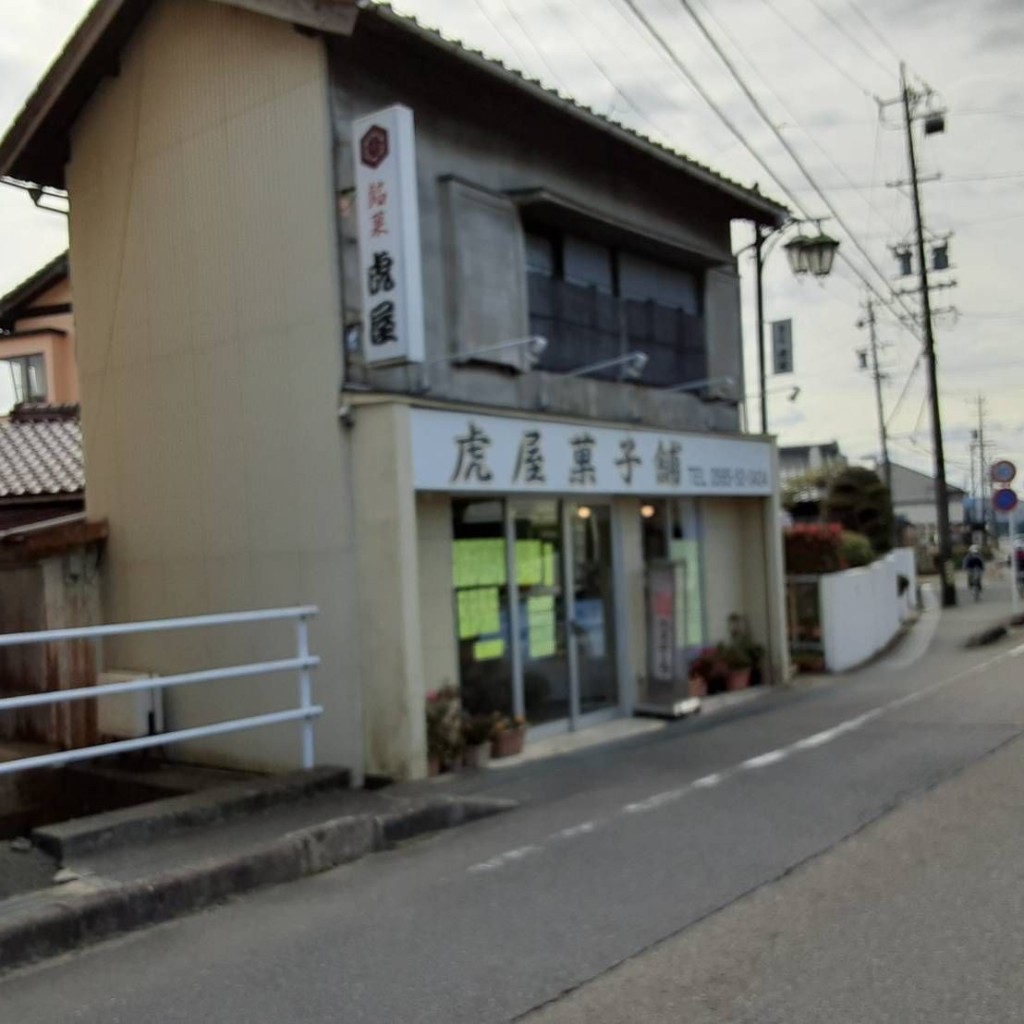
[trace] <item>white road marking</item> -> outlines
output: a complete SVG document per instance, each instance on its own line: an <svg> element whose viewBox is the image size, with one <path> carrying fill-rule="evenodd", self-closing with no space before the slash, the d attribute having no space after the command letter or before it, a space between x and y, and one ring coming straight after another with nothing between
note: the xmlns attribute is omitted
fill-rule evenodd
<svg viewBox="0 0 1024 1024"><path fill-rule="evenodd" d="M778 762L784 759L788 756L788 750L780 749L768 752L764 754L753 757L742 762L739 766L740 769L757 769L769 766Z"/></svg>
<svg viewBox="0 0 1024 1024"><path fill-rule="evenodd" d="M585 822L578 825L565 828L555 833L553 838L558 839L570 839L575 837L593 832L597 826L595 822Z"/></svg>
<svg viewBox="0 0 1024 1024"><path fill-rule="evenodd" d="M961 680L986 671L992 666L1008 658L1024 655L1024 644L947 678L878 706L825 730L809 735L788 745L747 759L730 768L703 776L681 787L660 792L644 799L624 805L618 813L633 814L652 811L678 800L696 790L714 787L741 770L755 770L779 763L793 753L815 749L859 728L881 716L911 704ZM603 821L589 821L559 830L537 843L509 850L490 859L470 866L467 870L475 874L499 869L542 850L549 843L592 833Z"/></svg>
<svg viewBox="0 0 1024 1024"><path fill-rule="evenodd" d="M719 784L729 775L726 771L721 773L713 773L698 779L691 784L691 788L709 788Z"/></svg>
<svg viewBox="0 0 1024 1024"><path fill-rule="evenodd" d="M541 846L532 844L504 852L491 859L470 866L467 870L475 873L495 870L515 861L520 860L534 853L540 852Z"/></svg>
<svg viewBox="0 0 1024 1024"><path fill-rule="evenodd" d="M656 794L642 801L626 804L621 810L626 813L640 813L656 809L668 803L673 802L685 795L689 787L685 786L677 789L667 791Z"/></svg>

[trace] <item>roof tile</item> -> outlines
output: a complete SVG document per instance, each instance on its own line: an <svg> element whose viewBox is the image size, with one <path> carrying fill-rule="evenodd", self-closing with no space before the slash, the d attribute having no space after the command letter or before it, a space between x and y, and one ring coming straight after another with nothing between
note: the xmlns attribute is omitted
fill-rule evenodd
<svg viewBox="0 0 1024 1024"><path fill-rule="evenodd" d="M75 494L84 491L85 483L81 430L78 421L66 419L55 419L24 422L0 422L0 498Z"/></svg>

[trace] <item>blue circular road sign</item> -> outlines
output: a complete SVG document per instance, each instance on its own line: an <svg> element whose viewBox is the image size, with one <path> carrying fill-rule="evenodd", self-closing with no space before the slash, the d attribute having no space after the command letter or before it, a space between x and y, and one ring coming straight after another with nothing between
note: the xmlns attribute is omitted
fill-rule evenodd
<svg viewBox="0 0 1024 1024"><path fill-rule="evenodd" d="M999 488L994 491L992 495L992 503L994 508L998 511L1006 513L1013 511L1016 507L1018 503L1018 497L1015 491L1009 488Z"/></svg>

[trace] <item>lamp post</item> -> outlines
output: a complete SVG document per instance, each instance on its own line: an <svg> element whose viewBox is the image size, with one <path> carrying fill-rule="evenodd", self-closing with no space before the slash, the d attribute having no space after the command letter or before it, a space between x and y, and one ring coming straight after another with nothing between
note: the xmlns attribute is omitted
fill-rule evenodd
<svg viewBox="0 0 1024 1024"><path fill-rule="evenodd" d="M771 250L771 245L781 237L782 233L795 224L803 225L805 221L792 219L775 228L755 223L755 240L753 245L756 273L756 311L758 354L761 433L767 433L767 404L763 273L764 263ZM809 273L820 279L827 277L831 272L839 241L823 233L819 222L815 222L817 234L809 235L800 234L786 243L784 247L791 270L798 277Z"/></svg>

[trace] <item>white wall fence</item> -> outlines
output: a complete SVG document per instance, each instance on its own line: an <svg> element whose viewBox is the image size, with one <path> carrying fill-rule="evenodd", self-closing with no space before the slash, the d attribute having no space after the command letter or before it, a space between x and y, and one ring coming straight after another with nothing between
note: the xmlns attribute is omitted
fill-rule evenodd
<svg viewBox="0 0 1024 1024"><path fill-rule="evenodd" d="M841 672L861 664L883 649L893 640L902 625L913 613L917 604L917 581L913 549L899 548L868 566L819 576L819 591L821 633L826 669L831 672ZM900 594L900 575L908 581Z"/></svg>

